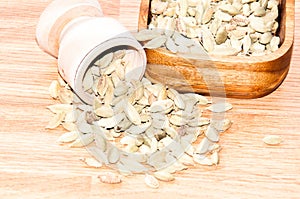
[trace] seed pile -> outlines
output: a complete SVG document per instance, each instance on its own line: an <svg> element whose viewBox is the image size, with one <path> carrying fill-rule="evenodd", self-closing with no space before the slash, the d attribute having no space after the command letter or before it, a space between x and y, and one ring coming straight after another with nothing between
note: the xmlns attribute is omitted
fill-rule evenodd
<svg viewBox="0 0 300 199"><path fill-rule="evenodd" d="M280 39L276 34L279 28L278 17L279 13L278 10L279 0L151 0L151 12L152 18L147 30L143 30L136 38L141 41L150 41L144 46L147 48L165 47L173 53L203 53L203 49L199 49L199 45L203 46L204 50L210 54L219 55L247 55L258 56L268 54L277 50L280 43ZM141 36L148 34L148 38ZM179 36L181 33L185 39Z"/></svg>
<svg viewBox="0 0 300 199"><path fill-rule="evenodd" d="M132 50L121 50L114 53L110 53L94 63L85 74L83 81L84 90L94 96L94 103L90 106L83 103L74 95L68 86L61 80L53 81L50 87L50 93L52 97L60 100L62 104L56 104L48 107L55 115L46 128L52 129L61 125L70 132L65 133L58 138L58 143L67 143L71 147L85 147L95 158L86 158L80 159L87 165L98 168L105 165L116 169L120 174L104 173L98 177L103 183L121 183L122 179L120 175L125 176L137 173L146 173L145 182L149 187L156 188L160 185L157 180L166 182L175 180L174 174L197 164L210 166L219 164L219 152L221 148L218 143L220 134L230 128L232 122L228 119L211 119L204 116L213 113L222 113L231 109L231 104L227 103L212 104L206 97L193 93L179 93L175 90L161 84L154 84L145 78L141 80L129 80L126 76L126 70L131 62Z"/></svg>

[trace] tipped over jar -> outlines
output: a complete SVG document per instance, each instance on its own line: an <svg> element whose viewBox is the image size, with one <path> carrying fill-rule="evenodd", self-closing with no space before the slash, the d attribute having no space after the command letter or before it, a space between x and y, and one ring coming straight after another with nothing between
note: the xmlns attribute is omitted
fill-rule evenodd
<svg viewBox="0 0 300 199"><path fill-rule="evenodd" d="M124 50L131 54L130 58L131 64L125 69L125 77L127 81L140 79L144 76L147 61L145 52L140 44L123 25L113 18L104 17L101 7L97 0L71 0L67 1L61 0L54 0L44 11L40 17L37 27L36 34L36 40L41 49L58 59L58 72L80 98L87 104L92 104L94 98L89 93L85 91L83 83L85 75L88 69L92 67L96 61L108 54L122 50Z"/></svg>

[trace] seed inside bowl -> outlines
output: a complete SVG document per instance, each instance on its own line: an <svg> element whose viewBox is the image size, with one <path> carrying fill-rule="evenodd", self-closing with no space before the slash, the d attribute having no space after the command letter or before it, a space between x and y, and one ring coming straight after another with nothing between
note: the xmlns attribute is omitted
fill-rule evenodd
<svg viewBox="0 0 300 199"><path fill-rule="evenodd" d="M218 55L259 56L269 54L277 50L279 46L280 40L277 34L279 26L278 18L279 14L279 0L260 0L256 1L244 0L180 0L150 0L150 12L151 18L148 27L149 30L143 30L135 37L140 41L145 42L145 48L151 49L158 46L167 48L171 52L175 53L198 54L205 52L212 55ZM147 37L142 35L148 35Z"/></svg>

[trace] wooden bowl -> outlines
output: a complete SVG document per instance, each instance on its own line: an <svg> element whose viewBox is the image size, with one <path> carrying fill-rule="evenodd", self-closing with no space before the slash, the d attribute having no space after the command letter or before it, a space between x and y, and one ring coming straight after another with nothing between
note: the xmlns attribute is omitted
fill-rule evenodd
<svg viewBox="0 0 300 199"><path fill-rule="evenodd" d="M294 0L280 0L279 9L280 15L279 35L281 39L281 44L278 50L270 54L263 56L212 56L195 59L187 59L179 57L163 48L151 50L147 49L146 51L148 62L146 73L147 78L154 82L160 82L182 91L193 91L198 93L207 94L211 93L212 89L216 92L220 92L225 89L225 93L227 97L238 98L258 98L269 94L279 87L287 75L291 59L294 35L294 8L295 4ZM139 30L147 28L150 14L150 0L142 0L140 8L139 25ZM224 87L220 88L215 87L213 82L222 80Z"/></svg>

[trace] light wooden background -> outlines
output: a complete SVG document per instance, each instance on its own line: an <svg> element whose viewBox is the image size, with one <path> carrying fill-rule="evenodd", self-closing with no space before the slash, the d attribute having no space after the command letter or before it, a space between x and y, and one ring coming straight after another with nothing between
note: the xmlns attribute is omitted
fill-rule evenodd
<svg viewBox="0 0 300 199"><path fill-rule="evenodd" d="M161 183L160 189L154 190L146 187L143 182L143 176L135 176L126 178L122 184L113 186L100 183L95 177L100 170L87 168L77 159L89 156L83 149L69 149L65 146L60 146L55 142L59 135L63 133L63 129L49 130L43 129L52 115L44 108L54 102L49 96L47 91L49 83L57 76L56 60L40 50L35 43L35 27L39 16L50 0L0 0L0 157L0 198L131 198L242 198L300 198L300 192L300 63L299 38L300 2L296 2L296 27L294 52L290 72L286 80L278 90L266 97L260 99L248 100L227 99L235 108L227 114L235 122L230 131L222 135L221 142L223 149L221 153L221 161L219 167L201 167L193 168L176 175L176 181L169 183ZM139 0L119 0L107 1L101 0L105 13L118 19L128 27L133 29L137 27ZM268 134L281 135L284 140L283 145L275 147L266 146L261 139Z"/></svg>

